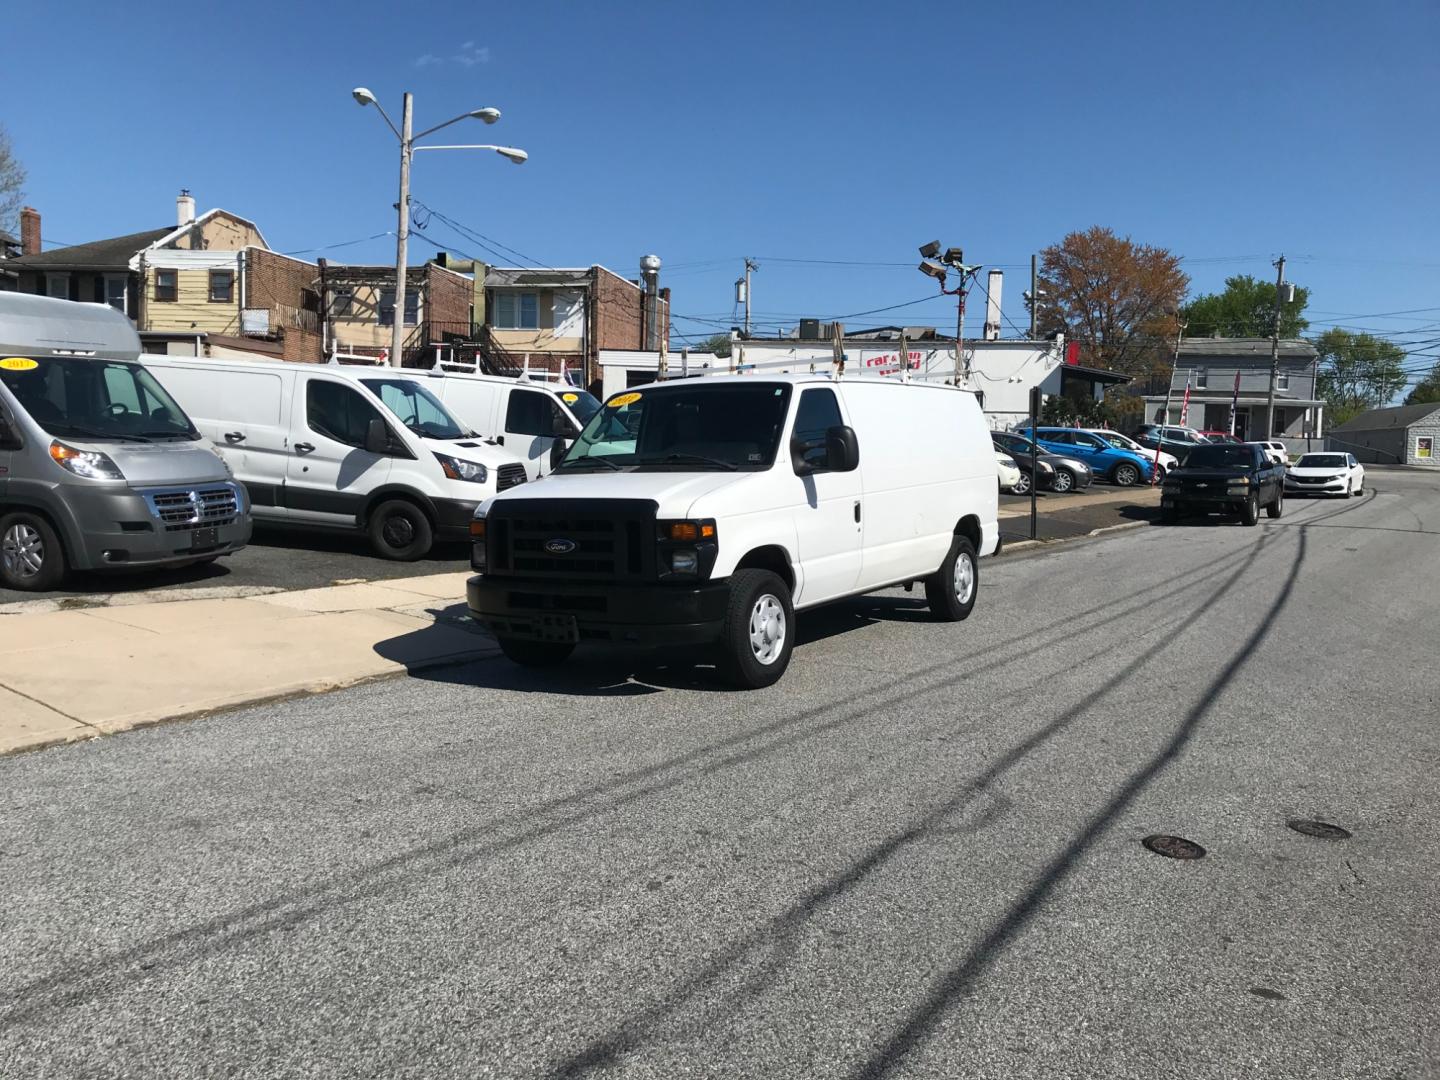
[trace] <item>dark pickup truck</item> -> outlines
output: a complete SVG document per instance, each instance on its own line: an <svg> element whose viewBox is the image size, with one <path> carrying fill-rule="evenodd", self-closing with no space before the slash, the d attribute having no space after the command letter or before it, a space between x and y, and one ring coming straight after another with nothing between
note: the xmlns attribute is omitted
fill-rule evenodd
<svg viewBox="0 0 1440 1080"><path fill-rule="evenodd" d="M1183 514L1216 512L1238 514L1242 523L1250 527L1258 523L1260 507L1264 507L1272 520L1282 517L1285 467L1271 462L1261 446L1251 443L1239 444L1203 444L1192 448L1180 467L1165 477L1162 488L1161 520L1171 524Z"/></svg>

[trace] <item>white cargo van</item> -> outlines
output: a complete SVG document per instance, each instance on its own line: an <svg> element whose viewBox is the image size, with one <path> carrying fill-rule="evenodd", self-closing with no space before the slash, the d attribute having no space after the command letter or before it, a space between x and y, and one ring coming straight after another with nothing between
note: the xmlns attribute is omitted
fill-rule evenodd
<svg viewBox="0 0 1440 1080"><path fill-rule="evenodd" d="M552 472L572 440L600 407L600 402L583 389L567 385L534 381L523 375L517 379L477 374L406 369L404 374L426 386L461 421L516 455L525 465L528 479L535 480Z"/></svg>
<svg viewBox="0 0 1440 1080"><path fill-rule="evenodd" d="M769 686L786 670L795 637L795 611L897 584L923 581L930 608L940 620L966 619L977 599L978 557L998 551L996 462L986 423L973 393L953 387L879 379L792 375L720 377L655 384L611 396L542 485L497 495L478 510L467 600L473 616L492 630L507 656L526 665L559 663L582 641L719 646L719 659L734 682L745 687Z"/></svg>
<svg viewBox="0 0 1440 1080"><path fill-rule="evenodd" d="M130 321L113 307L0 291L0 587L33 591L55 588L69 570L102 570L181 566L214 560L243 548L251 533L245 493L181 407L137 361L142 345Z"/></svg>
<svg viewBox="0 0 1440 1080"><path fill-rule="evenodd" d="M359 368L264 361L146 356L141 361L187 409L249 491L254 519L278 525L363 531L378 555L395 560L417 560L429 551L435 539L464 539L476 505L487 496L526 481L525 465L502 447L487 443L454 417L436 397L406 374L389 368Z"/></svg>

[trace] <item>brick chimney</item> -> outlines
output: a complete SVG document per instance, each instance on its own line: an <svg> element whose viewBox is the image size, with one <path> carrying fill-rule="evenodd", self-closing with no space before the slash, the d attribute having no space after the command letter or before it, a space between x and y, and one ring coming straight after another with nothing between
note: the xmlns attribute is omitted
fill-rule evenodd
<svg viewBox="0 0 1440 1080"><path fill-rule="evenodd" d="M41 214L32 207L26 206L20 210L21 255L33 255L41 252Z"/></svg>

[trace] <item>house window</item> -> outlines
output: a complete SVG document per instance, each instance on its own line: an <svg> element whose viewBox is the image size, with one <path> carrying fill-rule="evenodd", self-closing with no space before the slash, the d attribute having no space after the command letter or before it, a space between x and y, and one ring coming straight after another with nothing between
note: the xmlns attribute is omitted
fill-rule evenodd
<svg viewBox="0 0 1440 1080"><path fill-rule="evenodd" d="M379 325L391 326L394 322L395 292L393 288L382 290L377 313ZM418 291L407 289L405 301L404 324L413 326L417 324L418 316L419 296Z"/></svg>
<svg viewBox="0 0 1440 1080"><path fill-rule="evenodd" d="M176 270L155 269L154 300L171 302L176 301L178 296L178 274Z"/></svg>
<svg viewBox="0 0 1440 1080"><path fill-rule="evenodd" d="M1208 380L1208 370L1205 368L1196 368L1194 371L1194 387L1197 389L1203 389L1207 388Z"/></svg>
<svg viewBox="0 0 1440 1080"><path fill-rule="evenodd" d="M122 312L126 312L127 302L127 281L124 275L107 275L104 280L104 302Z"/></svg>
<svg viewBox="0 0 1440 1080"><path fill-rule="evenodd" d="M1282 371L1277 374L1277 387L1281 390L1290 390L1290 373Z"/></svg>
<svg viewBox="0 0 1440 1080"><path fill-rule="evenodd" d="M70 274L51 273L46 275L46 296L64 299L70 299Z"/></svg>
<svg viewBox="0 0 1440 1080"><path fill-rule="evenodd" d="M497 329L538 329L538 316L539 298L537 292L496 292L495 299L493 321L492 325Z"/></svg>
<svg viewBox="0 0 1440 1080"><path fill-rule="evenodd" d="M332 316L339 318L347 318L352 316L354 307L354 289L349 287L335 290L333 294L332 305Z"/></svg>
<svg viewBox="0 0 1440 1080"><path fill-rule="evenodd" d="M215 303L229 303L233 302L234 272L229 270L211 270L209 274L209 301Z"/></svg>

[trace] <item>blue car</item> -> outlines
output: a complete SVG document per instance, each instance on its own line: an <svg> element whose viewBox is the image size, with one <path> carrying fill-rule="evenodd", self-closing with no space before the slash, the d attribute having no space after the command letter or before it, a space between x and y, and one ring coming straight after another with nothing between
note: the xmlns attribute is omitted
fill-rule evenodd
<svg viewBox="0 0 1440 1080"><path fill-rule="evenodd" d="M1154 463L1137 453L1118 448L1090 432L1073 428L1057 427L1039 427L1033 438L1045 451L1079 459L1088 465L1096 477L1105 479L1120 486L1128 486L1151 479ZM1031 438L1029 425L1016 429L1017 433Z"/></svg>

